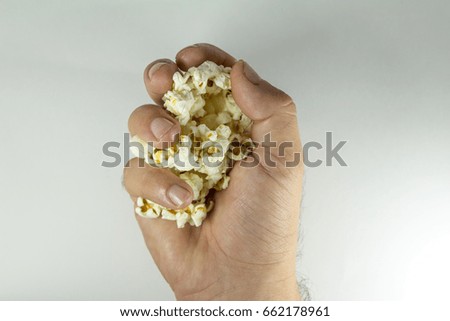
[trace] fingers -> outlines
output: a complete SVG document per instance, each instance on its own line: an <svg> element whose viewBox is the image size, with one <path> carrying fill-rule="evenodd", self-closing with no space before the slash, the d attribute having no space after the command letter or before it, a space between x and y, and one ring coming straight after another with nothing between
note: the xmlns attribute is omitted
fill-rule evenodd
<svg viewBox="0 0 450 321"><path fill-rule="evenodd" d="M252 139L257 142L263 142L261 146L265 148L258 147L257 151L263 156L268 153L280 159L292 158L292 153L300 151L301 147L297 122L296 109L295 105L292 100L287 94L271 85L266 81L260 78L256 72L244 61L237 61L233 67L231 72L232 94L235 101L244 113L254 121L252 128ZM279 147L284 143L284 148Z"/></svg>
<svg viewBox="0 0 450 321"><path fill-rule="evenodd" d="M174 73L178 70L178 66L172 61L168 59L160 59L153 62L145 68L144 75L144 82L148 93L155 103L162 105L162 98L165 93L172 88L172 78Z"/></svg>
<svg viewBox="0 0 450 321"><path fill-rule="evenodd" d="M193 66L197 66L207 60L212 61L219 65L222 65L226 67L231 67L236 61L236 59L221 49L217 47L210 44L202 43L200 44L196 44L185 48L178 52L176 56L176 63L182 70L186 70Z"/></svg>
<svg viewBox="0 0 450 321"><path fill-rule="evenodd" d="M164 94L172 88L173 74L178 71L178 67L185 70L192 66L198 66L206 60L214 61L215 63L226 66L231 66L235 63L236 59L224 51L210 44L197 44L185 48L177 54L177 64L168 59L159 59L148 65L144 72L144 80L146 88L151 98L158 104L162 104L162 98ZM163 148L165 142L173 142L180 129L178 122L162 109L155 106L147 105L139 108L131 115L129 122L129 127L131 135L137 135L146 141L153 142L155 147L159 148Z"/></svg>
<svg viewBox="0 0 450 321"><path fill-rule="evenodd" d="M163 94L171 88L173 73L179 69L186 70L193 66L197 66L207 60L226 66L232 66L231 78L233 98L246 115L250 117L254 122L252 129L252 137L255 142L262 142L267 140L270 145L274 142L290 147L292 151L300 151L301 147L298 129L295 104L287 94L260 78L256 72L246 63L242 61L236 62L235 58L224 51L210 44L196 44L183 49L176 55L176 64L169 60L159 60L151 64L146 70L146 87L154 100L160 102ZM179 127L174 127L165 133L158 133L166 137L159 136L149 129L150 120L136 120L136 133L140 132L143 139L156 142L158 148L161 140L173 141L177 132L179 132ZM155 128L169 128L169 122L155 122ZM276 156L284 157L286 148L273 151ZM130 128L135 122L130 120ZM268 153L259 149L260 153Z"/></svg>
<svg viewBox="0 0 450 321"><path fill-rule="evenodd" d="M153 146L157 148L167 148L167 143L174 142L181 129L178 121L172 117L161 107L154 105L144 105L134 110L130 117L128 123L129 130L132 136L137 135L145 141L153 143Z"/></svg>
<svg viewBox="0 0 450 321"><path fill-rule="evenodd" d="M193 66L197 66L207 60L213 61L218 64L231 67L235 63L236 59L224 51L210 44L194 44L196 45L189 46L181 50L176 57L177 64L168 59L160 59L153 62L146 67L144 73L144 82L148 93L155 103L162 105L163 103L162 98L164 94L172 88L173 74L178 71L178 68L186 70Z"/></svg>
<svg viewBox="0 0 450 321"><path fill-rule="evenodd" d="M136 157L129 162L124 170L124 185L129 194L133 197L141 196L165 207L173 209L179 209L187 207L192 201L193 195L192 189L188 184L166 169L155 168L141 161Z"/></svg>

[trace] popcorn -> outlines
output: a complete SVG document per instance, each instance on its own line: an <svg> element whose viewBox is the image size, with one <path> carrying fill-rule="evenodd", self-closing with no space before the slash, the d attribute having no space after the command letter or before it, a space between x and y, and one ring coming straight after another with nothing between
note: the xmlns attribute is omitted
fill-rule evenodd
<svg viewBox="0 0 450 321"><path fill-rule="evenodd" d="M244 159L254 147L253 143L249 137L249 132L252 122L237 106L231 94L230 68L217 65L213 62L207 61L197 67L192 67L185 73L176 72L173 77L172 89L163 96L164 106L179 122L181 126L181 134L177 143L167 149L157 149L136 136L132 137L133 145L143 145L139 156L139 148L133 146L130 151L136 156L142 158L150 165L169 169L191 186L194 195L192 204L183 209L177 210L168 209L147 199L141 197L137 198L135 213L141 216L151 218L159 218L176 221L179 228L183 227L188 223L192 226L200 226L207 215L213 208L214 204L211 191L221 191L228 187L231 178L227 175L234 161Z"/></svg>

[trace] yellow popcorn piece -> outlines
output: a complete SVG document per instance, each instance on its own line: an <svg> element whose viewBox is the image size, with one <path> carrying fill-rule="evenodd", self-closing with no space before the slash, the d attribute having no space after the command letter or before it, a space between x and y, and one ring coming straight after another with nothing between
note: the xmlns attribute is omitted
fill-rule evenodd
<svg viewBox="0 0 450 321"><path fill-rule="evenodd" d="M131 151L135 156L143 158L148 163L154 166L168 168L192 187L194 195L192 204L182 210L174 210L166 208L147 199L137 198L135 213L146 218L159 218L176 221L178 227L182 228L187 224L198 227L203 221L214 206L210 191L220 191L226 189L230 182L230 178L227 174L234 160L241 160L245 158L253 147L249 134L252 122L237 106L232 96L230 74L231 68L218 65L210 61L206 61L199 66L190 68L187 72L178 72L174 74L172 89L163 96L164 106L179 122L181 126L181 134L177 143L169 148L165 149L154 149L136 135L130 140L137 146L142 145L142 148L133 147Z"/></svg>

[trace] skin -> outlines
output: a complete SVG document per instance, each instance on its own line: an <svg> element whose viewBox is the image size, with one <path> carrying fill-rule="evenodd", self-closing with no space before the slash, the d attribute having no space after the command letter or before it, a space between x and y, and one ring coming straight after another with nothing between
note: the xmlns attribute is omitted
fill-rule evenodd
<svg viewBox="0 0 450 321"><path fill-rule="evenodd" d="M234 58L222 50L210 44L199 44L183 48L176 56L176 62L166 59L156 60L145 69L144 78L146 88L155 105L143 105L136 109L129 118L130 133L161 146L174 141L180 130L179 124L163 109L161 97L171 88L173 73L198 65L207 60L232 68L231 77L233 98L245 114L254 121L251 136L254 141L262 142L265 134L271 133L271 140L278 144L288 141L293 143L293 147L285 149L283 154L276 148L271 149L270 157L275 166L264 160L264 150L260 145L245 162L252 162L255 158L261 160L257 166L245 167L240 162L232 169L230 185L227 189L215 194L215 206L200 228L188 226L179 230L174 222L158 219L148 219L135 215L146 244L157 266L179 300L300 300L296 279L296 253L303 171L302 162L292 167L285 166L285 162L294 159L294 155L301 152L301 147L295 105L289 96L259 77L246 62ZM124 171L124 184L134 202L139 195L169 208L177 209L186 207L192 201L192 191L188 185L166 169L158 169L147 166L139 166L139 159L132 159ZM163 130L159 126L159 136L152 131L152 122L158 118L164 118L174 125ZM175 201L169 192L176 185L175 190L183 191Z"/></svg>

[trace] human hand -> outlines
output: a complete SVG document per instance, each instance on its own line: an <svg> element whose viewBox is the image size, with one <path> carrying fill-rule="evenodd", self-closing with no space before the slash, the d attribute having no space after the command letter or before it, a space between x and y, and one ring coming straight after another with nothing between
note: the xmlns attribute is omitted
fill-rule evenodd
<svg viewBox="0 0 450 321"><path fill-rule="evenodd" d="M301 300L297 286L295 266L303 170L302 162L293 161L300 155L301 147L295 105L289 96L259 77L247 63L239 61L215 46L202 44L186 47L177 54L176 63L167 59L157 60L147 67L144 74L145 85L149 94L157 105L143 105L133 112L129 120L130 135L136 135L160 148L164 142L173 142L180 131L180 124L161 107L163 94L172 88L172 75L179 69L184 70L208 60L231 68L232 95L237 104L246 115L253 120L251 135L252 140L259 143L249 158L234 165L230 175L231 179L228 189L215 193L215 204L213 209L200 227L187 226L179 230L174 222L158 219L150 219L136 216L147 246L160 271L173 290L177 299L188 300ZM189 185L166 169L139 165L139 159L131 159L124 171L124 184L133 200L141 196L169 208L178 209L186 207L192 200L192 191ZM270 149L261 145L267 133L278 146ZM292 147L278 148L282 142L292 142ZM287 167L286 162L298 163Z"/></svg>

